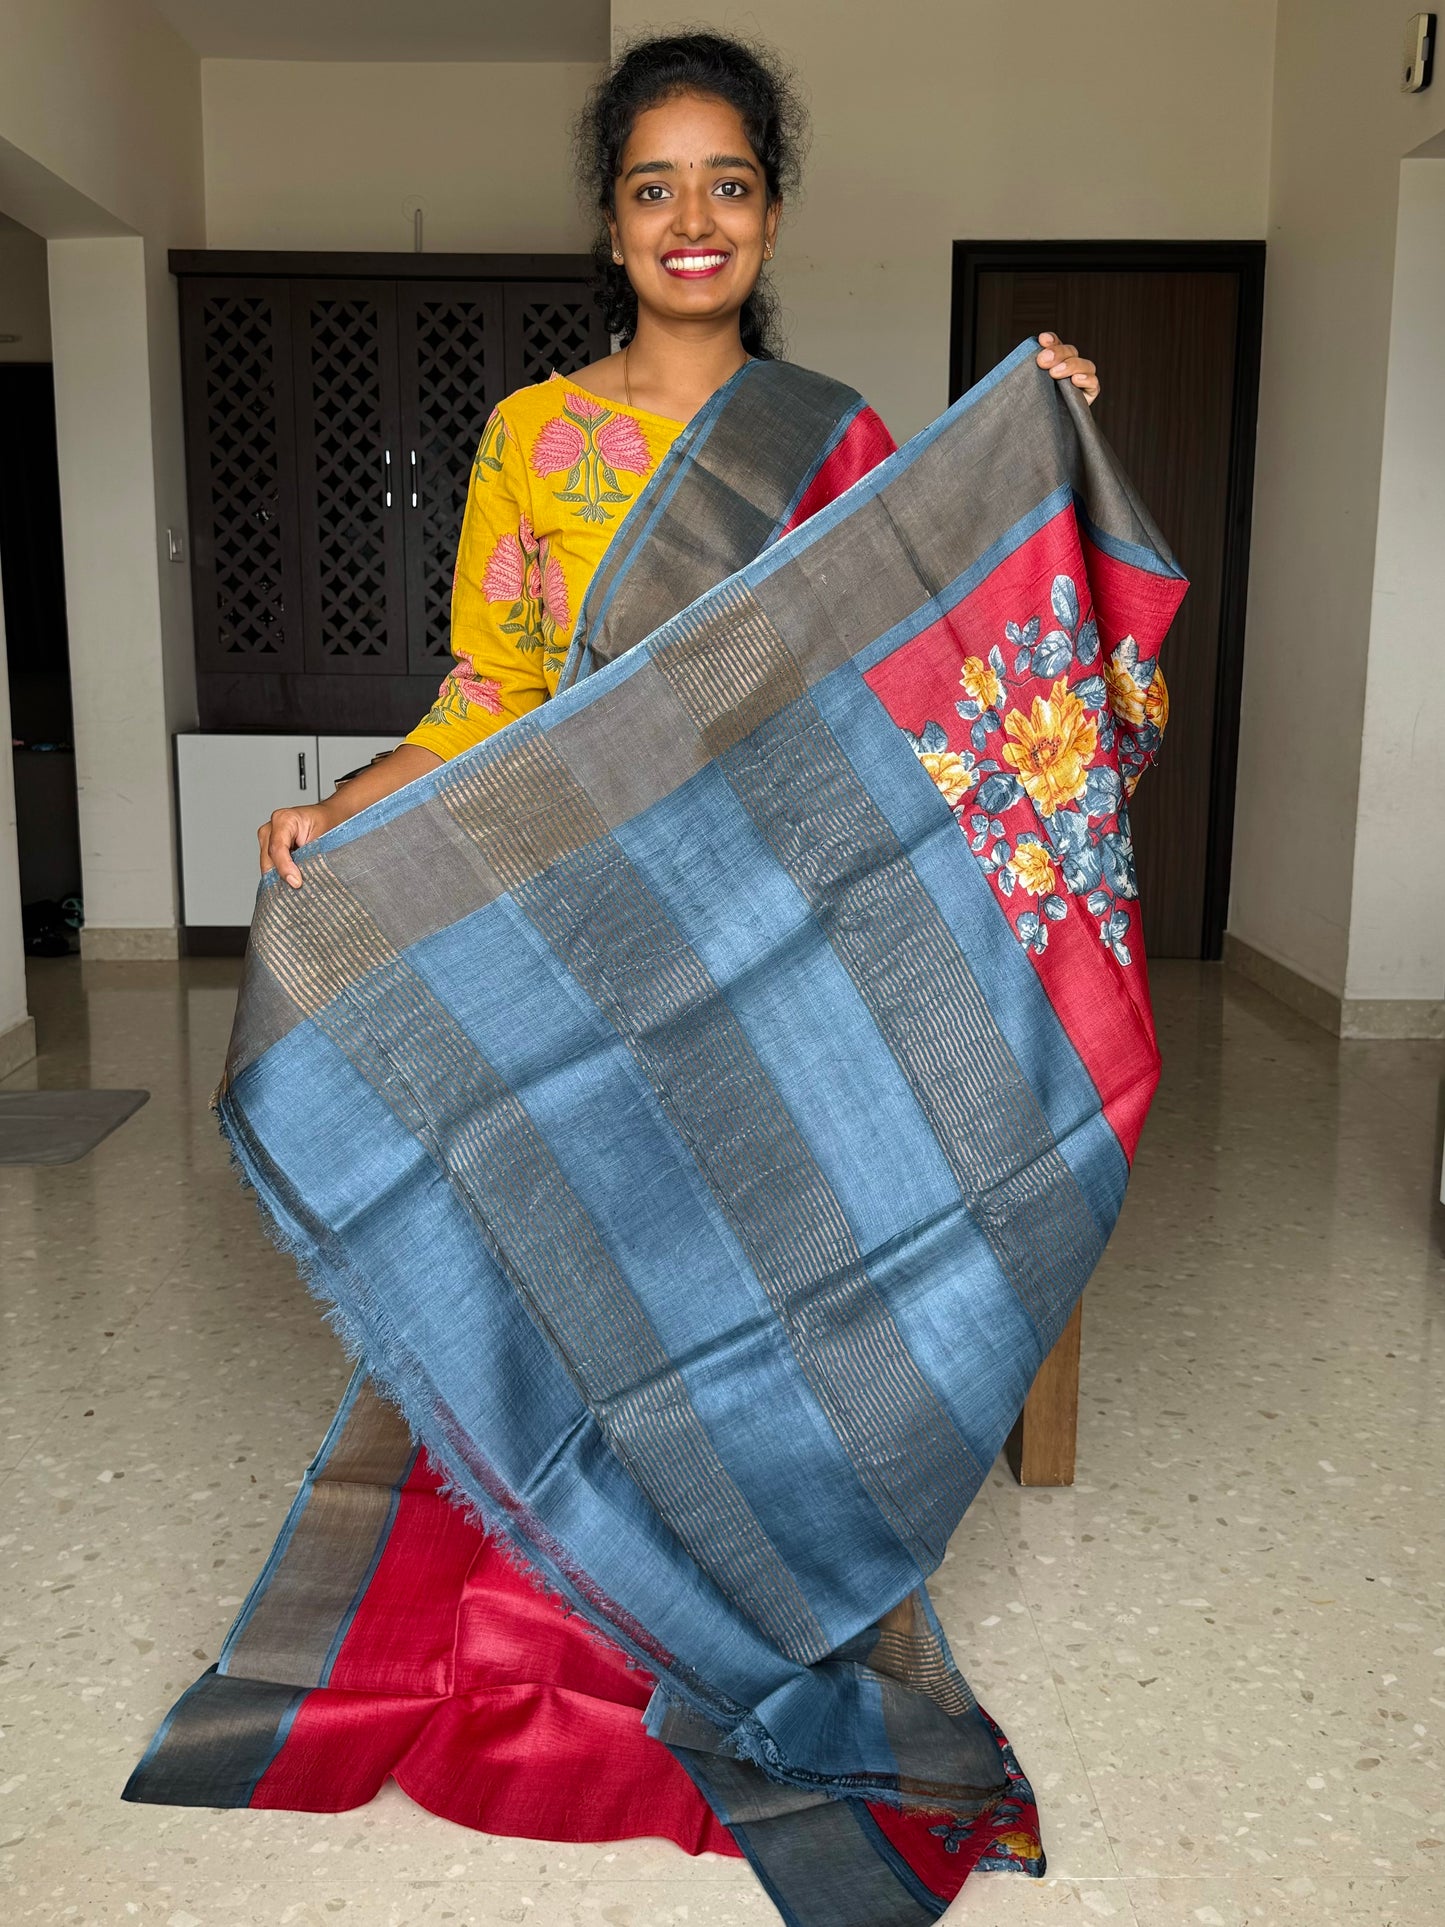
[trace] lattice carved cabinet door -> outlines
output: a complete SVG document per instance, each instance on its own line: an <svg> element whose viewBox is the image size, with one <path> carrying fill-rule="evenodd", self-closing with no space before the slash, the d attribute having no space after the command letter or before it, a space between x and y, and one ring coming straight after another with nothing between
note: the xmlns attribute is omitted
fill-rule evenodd
<svg viewBox="0 0 1445 1927"><path fill-rule="evenodd" d="M397 352L396 284L329 280L293 282L298 468L305 593L305 658L310 673L402 674L407 668L402 451Z"/></svg>
<svg viewBox="0 0 1445 1927"><path fill-rule="evenodd" d="M506 287L506 387L508 392L547 378L553 372L566 375L611 352L609 337L598 310L586 286L575 281L552 283L514 283Z"/></svg>
<svg viewBox="0 0 1445 1927"><path fill-rule="evenodd" d="M296 493L289 289L272 279L214 278L182 284L181 314L197 663L205 671L290 673L303 669L299 512Z"/></svg>
<svg viewBox="0 0 1445 1927"><path fill-rule="evenodd" d="M445 674L450 662L450 604L453 573L473 462L489 412L506 393L502 288L475 282L401 283L397 291L403 434L401 455L406 554L409 669L412 674Z"/></svg>

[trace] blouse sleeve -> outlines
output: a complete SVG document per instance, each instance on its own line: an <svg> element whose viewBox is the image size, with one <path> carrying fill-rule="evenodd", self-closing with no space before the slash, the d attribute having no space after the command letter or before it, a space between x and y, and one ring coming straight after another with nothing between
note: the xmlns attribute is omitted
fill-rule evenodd
<svg viewBox="0 0 1445 1927"><path fill-rule="evenodd" d="M431 709L404 740L451 759L541 704L549 695L541 654L515 615L534 550L527 471L514 433L500 412L495 410L486 425L473 465L457 556L451 603L451 651L454 662Z"/></svg>
<svg viewBox="0 0 1445 1927"><path fill-rule="evenodd" d="M784 532L788 532L828 505L895 451L896 445L886 426L872 408L864 404L854 416L842 436L820 465L801 498Z"/></svg>

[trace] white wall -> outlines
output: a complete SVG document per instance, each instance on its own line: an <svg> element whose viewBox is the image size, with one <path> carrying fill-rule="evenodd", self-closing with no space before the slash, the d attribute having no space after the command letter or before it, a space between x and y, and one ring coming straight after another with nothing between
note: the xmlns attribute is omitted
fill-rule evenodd
<svg viewBox="0 0 1445 1927"><path fill-rule="evenodd" d="M0 362L48 362L51 358L51 346L45 240L0 213L0 337L12 334L21 337L13 344L0 339Z"/></svg>
<svg viewBox="0 0 1445 1927"><path fill-rule="evenodd" d="M898 0L882 10L861 0L774 0L766 9L697 4L689 14L772 44L795 66L811 104L815 135L800 206L786 213L778 245L777 282L791 320L790 353L861 388L901 439L934 418L947 400L951 240L976 238L1177 237L1258 238L1265 224L1274 10L1270 0L1098 0L1082 7L1056 0ZM613 0L614 32L667 28L675 16L647 0Z"/></svg>
<svg viewBox="0 0 1445 1927"><path fill-rule="evenodd" d="M1380 490L1372 592L1345 995L1350 999L1439 1000L1445 997L1445 178L1445 158L1406 160L1401 167Z"/></svg>
<svg viewBox="0 0 1445 1927"><path fill-rule="evenodd" d="M211 60L202 63L207 244L219 248L409 250L414 243L410 207L422 202L426 251L573 251L585 245L589 233L572 186L569 127L598 69L584 64L371 63Z"/></svg>
<svg viewBox="0 0 1445 1927"><path fill-rule="evenodd" d="M1398 92L1402 10L1392 0L1279 0L1263 367L1230 929L1249 945L1338 997L1346 990L1358 810L1375 806L1359 789L1366 667L1371 648L1372 604L1401 159L1445 126L1445 85L1411 97ZM1414 692L1380 681L1380 700L1410 704ZM1365 966L1361 982L1383 983L1377 956ZM1393 923L1381 941L1407 943ZM1369 849L1380 848L1380 824L1374 824Z"/></svg>
<svg viewBox="0 0 1445 1927"><path fill-rule="evenodd" d="M144 242L138 237L57 240L50 247L57 369L84 369L84 382L57 382L56 409L64 536L82 861L87 929L160 929L175 922L173 879L135 827L169 823L171 786L164 659L158 644L161 616L153 493L145 476L117 485L124 460L149 446L152 426L149 388L132 377L148 358L148 321ZM97 415L90 404L103 394L105 411Z"/></svg>
<svg viewBox="0 0 1445 1927"><path fill-rule="evenodd" d="M27 1015L24 949L22 939L13 766L7 747L0 777L0 1077L34 1054L34 1027ZM15 333L21 337L16 343L0 342L0 361L47 362L51 353L45 240L0 215L0 335ZM10 708L5 663L3 597L0 593L0 745L9 745Z"/></svg>
<svg viewBox="0 0 1445 1927"><path fill-rule="evenodd" d="M186 572L162 561L162 530L185 522L175 294L165 258L170 246L200 246L204 239L199 61L145 0L6 0L0 80L0 208L67 250L60 265L52 254L51 305L87 924L83 942L89 955L157 955L175 951L174 831L164 739L166 728L195 720L192 650ZM117 701L135 726L124 732L114 726Z"/></svg>
<svg viewBox="0 0 1445 1927"><path fill-rule="evenodd" d="M34 1055L34 1027L27 1010L24 948L22 938L13 764L8 748L0 772L0 1078ZM0 673L0 740L8 746L10 731L9 679ZM3 594L0 594L0 671L5 666Z"/></svg>

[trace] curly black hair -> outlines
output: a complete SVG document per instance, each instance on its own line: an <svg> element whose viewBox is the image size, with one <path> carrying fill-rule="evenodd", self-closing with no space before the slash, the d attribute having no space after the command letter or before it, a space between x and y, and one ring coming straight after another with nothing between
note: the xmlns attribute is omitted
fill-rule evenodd
<svg viewBox="0 0 1445 1927"><path fill-rule="evenodd" d="M590 204L605 217L614 211L619 160L639 114L683 92L713 96L735 107L762 166L770 203L797 189L806 137L806 116L790 75L767 50L709 32L697 31L638 39L627 46L589 96L575 127L577 170ZM636 333L638 300L624 269L613 260L609 234L604 226L594 246L595 290L609 331L625 343ZM780 350L777 300L770 286L760 279L740 313L742 345L749 354L772 359Z"/></svg>

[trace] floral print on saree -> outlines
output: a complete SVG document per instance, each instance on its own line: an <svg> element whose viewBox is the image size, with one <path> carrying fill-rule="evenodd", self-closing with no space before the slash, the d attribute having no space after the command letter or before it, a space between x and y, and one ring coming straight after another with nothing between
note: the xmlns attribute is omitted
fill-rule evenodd
<svg viewBox="0 0 1445 1927"><path fill-rule="evenodd" d="M1036 608L1002 624L1002 636L962 658L952 725L929 716L909 739L1007 910L1018 941L1035 957L1047 951L1051 927L1070 916L1069 898L1081 899L1101 941L1121 967L1132 966L1137 881L1126 803L1146 766L1156 757L1168 711L1167 690L1155 656L1126 634L1106 652L1095 613L1081 604L1077 580L1059 571L1048 586L1048 619Z"/></svg>

